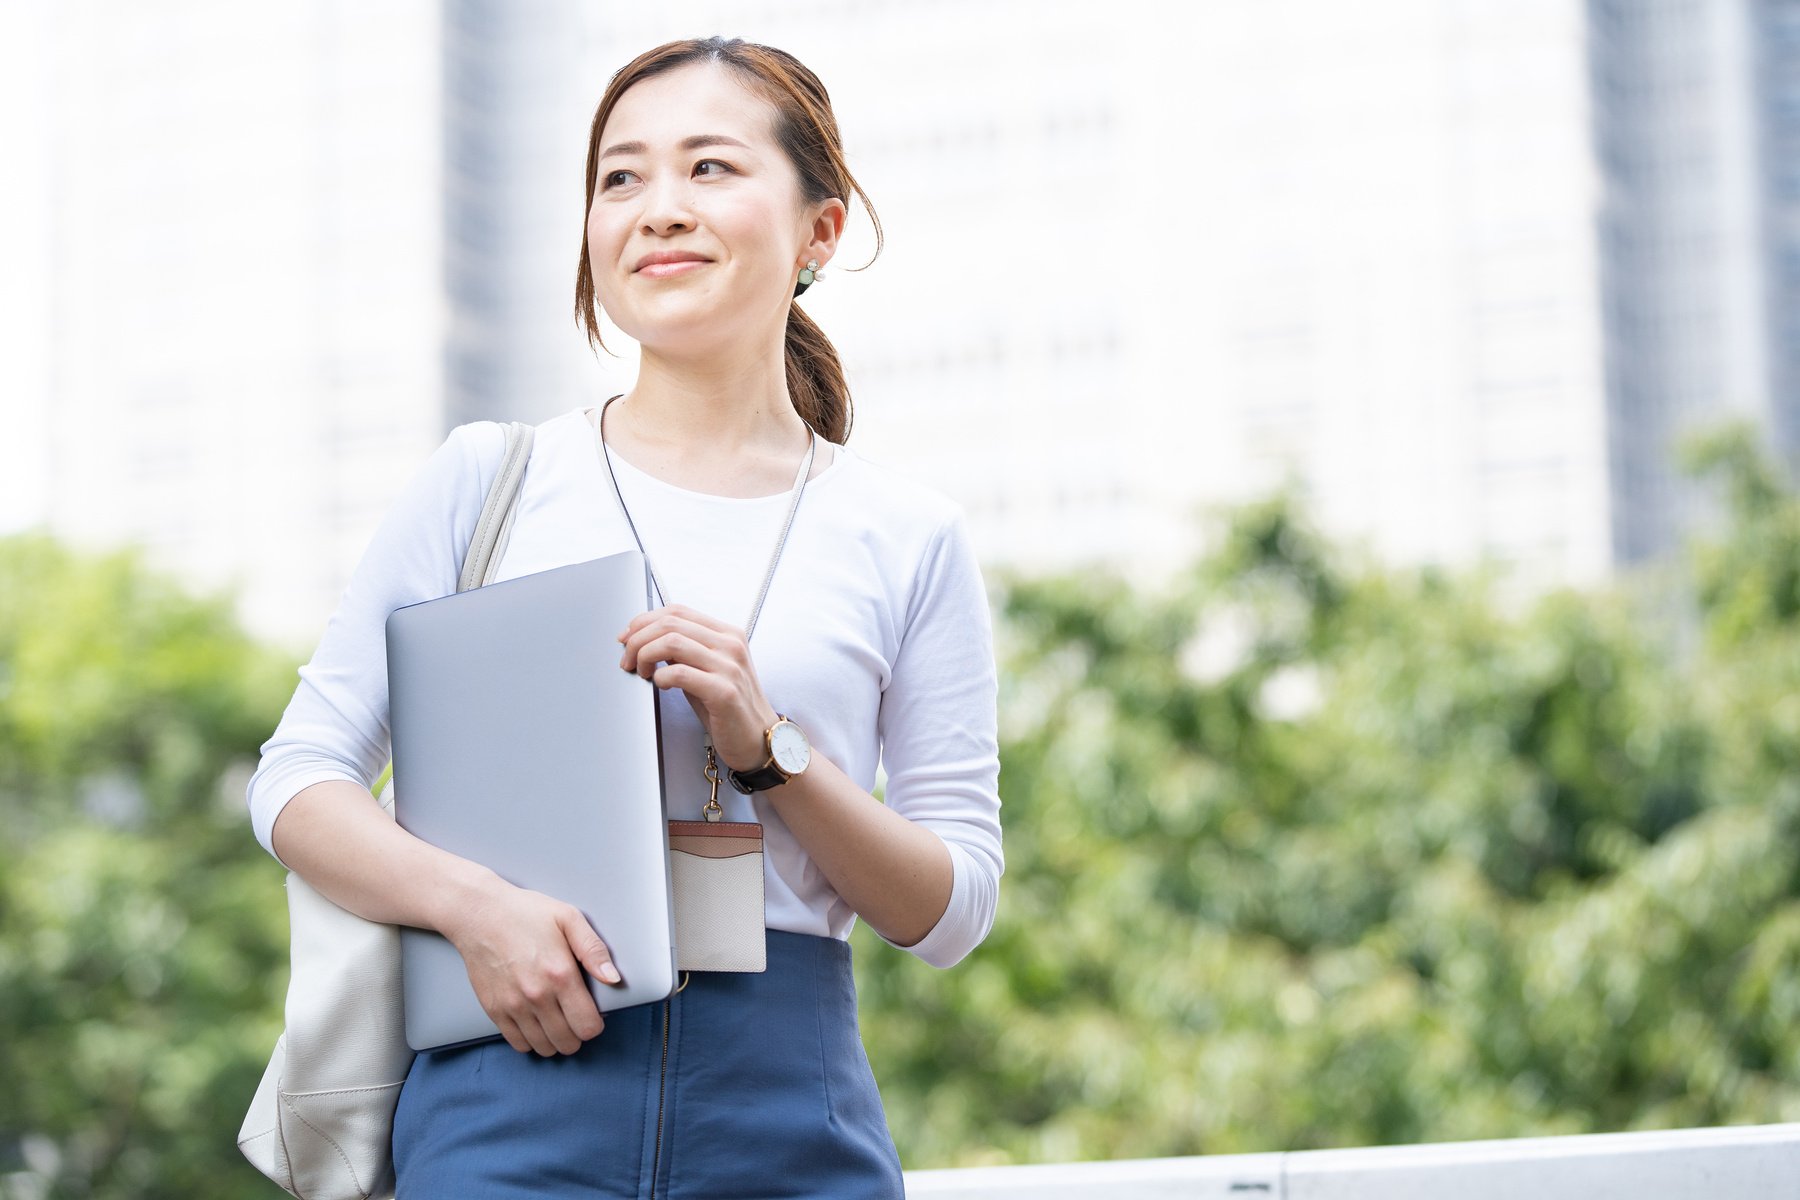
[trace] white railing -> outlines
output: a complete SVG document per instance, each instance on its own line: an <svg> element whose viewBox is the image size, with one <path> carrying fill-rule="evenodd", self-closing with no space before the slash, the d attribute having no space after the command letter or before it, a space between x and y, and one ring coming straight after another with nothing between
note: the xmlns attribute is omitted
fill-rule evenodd
<svg viewBox="0 0 1800 1200"><path fill-rule="evenodd" d="M1518 1200L1800 1200L1800 1123L1353 1149L907 1172L907 1195L944 1200L1174 1200Z"/></svg>

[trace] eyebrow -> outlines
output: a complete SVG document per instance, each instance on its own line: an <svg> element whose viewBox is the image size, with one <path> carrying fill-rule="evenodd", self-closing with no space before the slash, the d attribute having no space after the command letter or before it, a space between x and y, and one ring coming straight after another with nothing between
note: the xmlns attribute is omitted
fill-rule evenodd
<svg viewBox="0 0 1800 1200"><path fill-rule="evenodd" d="M752 148L737 139L721 134L696 134L683 139L679 144L679 149L691 150L714 145L730 145L748 149ZM645 143L638 141L628 141L615 144L606 148L599 157L603 158L616 154L638 154L645 153L647 149Z"/></svg>

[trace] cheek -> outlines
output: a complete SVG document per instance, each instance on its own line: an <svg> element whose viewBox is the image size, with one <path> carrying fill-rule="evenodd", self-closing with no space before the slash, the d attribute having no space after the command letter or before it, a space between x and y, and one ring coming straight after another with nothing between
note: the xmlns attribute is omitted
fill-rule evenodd
<svg viewBox="0 0 1800 1200"><path fill-rule="evenodd" d="M609 295L616 289L615 280L624 242L624 231L617 227L617 222L609 220L605 210L597 209L590 214L586 227L588 264L598 295Z"/></svg>
<svg viewBox="0 0 1800 1200"><path fill-rule="evenodd" d="M585 228L590 258L596 260L596 265L608 259L607 249L612 240L612 232L609 228L601 208L590 209Z"/></svg>
<svg viewBox="0 0 1800 1200"><path fill-rule="evenodd" d="M786 236L790 223L784 210L773 204L746 204L733 206L711 214L714 226L729 244L733 257L747 264L754 264L757 271L770 270L779 272L791 249Z"/></svg>

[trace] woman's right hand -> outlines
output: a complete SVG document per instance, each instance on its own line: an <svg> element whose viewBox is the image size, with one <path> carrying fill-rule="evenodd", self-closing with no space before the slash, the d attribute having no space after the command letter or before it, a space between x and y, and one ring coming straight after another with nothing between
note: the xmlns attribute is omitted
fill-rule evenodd
<svg viewBox="0 0 1800 1200"><path fill-rule="evenodd" d="M467 907L453 926L441 930L461 954L480 1003L512 1048L549 1057L558 1053L571 1054L604 1029L604 1021L586 985L583 969L609 985L622 982L607 947L578 908L496 878L477 903Z"/></svg>

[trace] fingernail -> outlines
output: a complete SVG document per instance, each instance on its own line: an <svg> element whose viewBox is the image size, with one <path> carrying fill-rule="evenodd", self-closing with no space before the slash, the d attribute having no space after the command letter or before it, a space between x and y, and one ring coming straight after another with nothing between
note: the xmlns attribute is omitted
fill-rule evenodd
<svg viewBox="0 0 1800 1200"><path fill-rule="evenodd" d="M600 972L602 979L611 984L617 984L621 982L621 977L615 966L609 962L602 965Z"/></svg>

